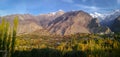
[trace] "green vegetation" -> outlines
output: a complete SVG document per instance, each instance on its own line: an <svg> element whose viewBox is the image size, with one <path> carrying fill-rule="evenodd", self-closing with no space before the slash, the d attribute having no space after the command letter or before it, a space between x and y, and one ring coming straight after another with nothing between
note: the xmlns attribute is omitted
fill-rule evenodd
<svg viewBox="0 0 120 57"><path fill-rule="evenodd" d="M15 49L16 33L18 22L18 17L15 17L14 20L14 25L10 26L10 23L6 21L4 20L6 19L2 19L2 21L0 25L0 50L5 52L3 53L3 52L0 53L0 57L3 57L4 54L5 53L7 53L7 57L13 57L13 56Z"/></svg>
<svg viewBox="0 0 120 57"><path fill-rule="evenodd" d="M18 36L17 41L15 56L20 57L120 57L120 38L119 33L115 33L117 34L110 34L106 35L108 34L103 35L97 34L79 34L64 36L41 36L34 34L29 34Z"/></svg>
<svg viewBox="0 0 120 57"><path fill-rule="evenodd" d="M79 34L78 32L78 34L63 36L56 35L52 35L48 36L49 35L44 36L37 34L31 33L33 34L28 34L20 35L16 37L16 34L18 22L18 17L15 17L14 21L14 25L10 24L3 19L0 25L0 50L8 51L7 52L7 57L120 57L120 33L110 34L103 34L105 35L97 34ZM3 55L3 53L0 53L0 57L4 56Z"/></svg>

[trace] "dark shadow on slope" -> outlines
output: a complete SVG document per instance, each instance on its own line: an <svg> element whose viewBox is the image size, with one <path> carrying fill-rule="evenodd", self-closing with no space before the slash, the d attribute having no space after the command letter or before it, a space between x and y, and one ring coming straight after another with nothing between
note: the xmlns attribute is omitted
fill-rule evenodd
<svg viewBox="0 0 120 57"><path fill-rule="evenodd" d="M84 52L80 51L74 51L66 52L64 55L61 51L57 50L48 48L44 48L42 49L33 49L30 51L17 51L14 53L14 57L86 57Z"/></svg>

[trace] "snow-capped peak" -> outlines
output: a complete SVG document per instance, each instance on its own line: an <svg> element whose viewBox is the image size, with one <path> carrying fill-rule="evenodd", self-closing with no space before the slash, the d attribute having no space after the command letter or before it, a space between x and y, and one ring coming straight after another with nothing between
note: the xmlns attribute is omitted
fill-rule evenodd
<svg viewBox="0 0 120 57"><path fill-rule="evenodd" d="M52 12L48 14L56 15L58 13L64 13L64 11L60 9L60 10L53 12Z"/></svg>
<svg viewBox="0 0 120 57"><path fill-rule="evenodd" d="M61 9L59 9L58 12L60 11L61 12L65 12Z"/></svg>
<svg viewBox="0 0 120 57"><path fill-rule="evenodd" d="M49 14L55 15L56 13L57 12L52 12Z"/></svg>
<svg viewBox="0 0 120 57"><path fill-rule="evenodd" d="M120 16L120 9L116 9L118 10L114 10L110 12L102 14L97 12L96 12L90 14L93 18L97 18L101 21L105 21L108 22L112 20L113 20L119 16Z"/></svg>
<svg viewBox="0 0 120 57"><path fill-rule="evenodd" d="M92 13L89 14L94 18L98 18L100 21L104 20L105 16L106 15L96 12Z"/></svg>
<svg viewBox="0 0 120 57"><path fill-rule="evenodd" d="M120 10L114 10L108 13L106 13L106 15L103 21L100 22L104 25L110 26L117 17L120 16Z"/></svg>
<svg viewBox="0 0 120 57"><path fill-rule="evenodd" d="M103 17L103 15L97 12L92 13L90 15L94 18L96 18L100 16Z"/></svg>
<svg viewBox="0 0 120 57"><path fill-rule="evenodd" d="M119 10L115 10L110 13L108 13L105 19L113 20L119 16L120 14L120 10L118 9Z"/></svg>

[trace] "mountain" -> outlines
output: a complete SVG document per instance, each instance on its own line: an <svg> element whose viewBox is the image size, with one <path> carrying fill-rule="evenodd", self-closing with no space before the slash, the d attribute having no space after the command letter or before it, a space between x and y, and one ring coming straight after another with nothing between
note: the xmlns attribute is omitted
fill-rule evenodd
<svg viewBox="0 0 120 57"><path fill-rule="evenodd" d="M108 28L110 27L104 26L103 27L100 23L98 18L93 18L89 24L88 25L89 29L91 33L103 33L107 34L111 32L112 31Z"/></svg>
<svg viewBox="0 0 120 57"><path fill-rule="evenodd" d="M103 21L101 21L102 26L103 25L107 25L105 26L111 27L111 25L112 25L114 20L120 15L120 10L115 10L110 13L107 13L105 19L104 17Z"/></svg>
<svg viewBox="0 0 120 57"><path fill-rule="evenodd" d="M36 16L30 14L13 14L13 15L7 15L7 16L4 16L0 18L0 21L3 18L10 22L12 25L14 17L18 16L18 19L19 19L19 25L18 25L18 34L26 34L26 33L31 33L35 31L40 31L40 30L43 30L44 32L45 28L48 24L50 21L54 20L55 18L61 15L64 14L64 11L60 10L56 12L52 12L47 14L41 14ZM45 33L48 33L45 31ZM44 29L44 30L43 30Z"/></svg>
<svg viewBox="0 0 120 57"><path fill-rule="evenodd" d="M48 24L47 28L51 33L55 33L61 35L68 35L78 33L99 33L109 31L110 32L109 28L100 26L100 24L96 22L96 19L93 19L92 16L91 16L87 13L83 11L70 11L72 12L68 12L64 14L52 21Z"/></svg>
<svg viewBox="0 0 120 57"><path fill-rule="evenodd" d="M97 13L99 12L90 13L90 15L94 18L98 18L102 26L103 25L109 26L113 23L113 19L114 21L120 14L120 10L118 9L119 10L115 10L111 12L105 13Z"/></svg>
<svg viewBox="0 0 120 57"><path fill-rule="evenodd" d="M89 14L94 18L98 18L100 20L98 21L103 21L105 19L106 15L96 12L92 13Z"/></svg>
<svg viewBox="0 0 120 57"><path fill-rule="evenodd" d="M68 35L78 33L109 33L110 31L110 29L106 26L101 26L100 21L99 23L99 18L96 17L103 16L102 14L96 12L95 14L94 12L94 15L96 14L96 16L91 16L91 15L85 12L80 10L81 11L75 11L65 12L61 10L60 10L56 12L52 12L47 14L41 14L36 16L29 14L19 14L9 15L1 17L1 18L5 18L8 22L9 20L11 24L15 16L18 16L19 20L18 30L18 34L26 34L34 32L41 33L44 35L47 34L45 35L50 35L51 33L53 34L64 35Z"/></svg>
<svg viewBox="0 0 120 57"><path fill-rule="evenodd" d="M39 24L45 28L48 24L50 22L56 18L62 15L63 13L64 15L64 11L62 10L60 10L56 12L52 12L47 14L41 14L35 17L37 17L38 18Z"/></svg>
<svg viewBox="0 0 120 57"><path fill-rule="evenodd" d="M111 30L115 32L120 32L120 16L118 16L113 22L113 24L111 26Z"/></svg>
<svg viewBox="0 0 120 57"><path fill-rule="evenodd" d="M23 34L30 33L34 31L42 29L42 26L38 25L38 22L36 17L32 15L28 14L16 14L12 15L9 15L1 17L5 19L8 21L9 21L12 25L14 17L18 16L19 21L18 30L18 34Z"/></svg>

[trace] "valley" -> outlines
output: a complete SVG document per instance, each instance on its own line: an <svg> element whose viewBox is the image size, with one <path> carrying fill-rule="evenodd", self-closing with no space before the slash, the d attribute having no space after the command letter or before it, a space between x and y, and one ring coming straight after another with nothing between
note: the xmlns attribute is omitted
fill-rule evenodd
<svg viewBox="0 0 120 57"><path fill-rule="evenodd" d="M13 53L13 57L81 57L119 57L120 47L120 35L119 31L120 31L119 27L120 27L119 23L120 19L119 15L114 19L105 21L103 21L107 19L100 19L96 17L96 18L92 16L88 13L81 10L76 11L72 11L66 12L59 10L61 11L59 11L52 13L45 14L41 14L37 16L32 15L28 14L17 14L4 16L0 18L1 22L2 23L2 20L5 20L10 23L10 25L14 27L13 20L14 20L16 16L19 22L16 31L16 35L15 48L15 52ZM107 24L112 21L114 23L112 23L108 25ZM5 34L0 34L3 35ZM113 16L112 14L111 16ZM108 18L107 16L106 18ZM1 23L1 27L2 25ZM4 31L4 28L3 29Z"/></svg>

